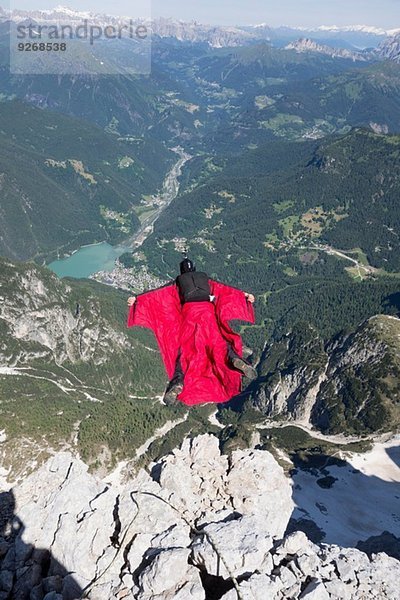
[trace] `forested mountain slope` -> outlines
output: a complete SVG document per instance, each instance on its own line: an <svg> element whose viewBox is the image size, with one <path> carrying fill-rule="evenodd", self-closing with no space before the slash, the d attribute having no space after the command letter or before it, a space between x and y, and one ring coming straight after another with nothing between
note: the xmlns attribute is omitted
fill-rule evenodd
<svg viewBox="0 0 400 600"><path fill-rule="evenodd" d="M161 406L154 396L163 392L166 378L154 338L143 330L126 328L126 294L89 280L62 280L47 270L28 262L22 263L0 259L0 292L1 296L0 319L1 340L0 347L0 423L7 442L0 446L4 468L12 463L17 471L28 468L28 458L36 454L42 458L49 449L77 446L86 460L101 461L104 447L104 462L115 462L118 452L138 447L175 413Z"/></svg>
<svg viewBox="0 0 400 600"><path fill-rule="evenodd" d="M316 329L305 322L294 327L278 341L266 348L259 365L259 378L256 388L252 393L252 404L267 416L287 419L320 429L326 433L335 434L343 432L361 434L385 430L394 431L400 423L400 318L393 316L377 315L362 323L353 332L338 336L325 344Z"/></svg>
<svg viewBox="0 0 400 600"><path fill-rule="evenodd" d="M258 294L258 318L269 325L277 335L302 317L304 310L324 335L330 335L384 310L391 304L385 299L398 291L399 281L399 203L400 183L399 160L400 144L398 136L384 136L357 129L344 136L317 141L272 143L246 153L236 160L206 159L191 165L193 186L165 211L157 223L153 234L147 239L142 248L151 269L164 276L176 273L181 248L187 243L199 267L206 269L211 275L243 289L250 289ZM258 344L262 345L266 332L257 331Z"/></svg>
<svg viewBox="0 0 400 600"><path fill-rule="evenodd" d="M160 68L179 79L185 92L199 108L198 120L203 124L198 133L203 135L203 147L214 153L238 153L244 149L277 137L287 139L317 139L336 132L345 132L356 126L371 127L374 131L399 133L399 111L400 67L393 60L380 61L354 62L350 59L338 58L312 53L304 53L272 47L266 44L234 49L230 48L207 50L199 46L185 46L165 42L155 46L153 59L156 71Z"/></svg>
<svg viewBox="0 0 400 600"><path fill-rule="evenodd" d="M211 48L204 44L181 42L172 38L167 40L154 38L152 45L151 75L88 76L78 75L72 77L51 75L18 77L9 73L6 67L0 68L1 92L7 97L17 97L36 106L75 116L124 135L133 135L171 142L178 139L192 149L222 153L237 153L249 146L274 138L313 139L359 125L394 133L399 131L398 115L399 111L400 67L395 61L383 60L356 61L313 53L304 53L272 47L267 43L235 48ZM7 34L0 35L0 51L8 41Z"/></svg>
<svg viewBox="0 0 400 600"><path fill-rule="evenodd" d="M399 168L400 138L396 136L384 136L357 129L344 136L300 143L276 142L248 152L235 161L214 160L215 173L206 183L198 176L199 184L189 191L180 195L176 202L166 210L157 223L154 233L143 246L154 267L158 264L159 240L171 240L174 236L191 241L191 249L202 263L207 264L211 272L248 282L246 265L251 265L251 270L266 270L265 278L253 277L259 291L269 289L272 283L268 273L268 265L274 262L276 267L282 261L295 268L298 276L307 265L301 258L310 245L330 245L346 249L360 248L372 267L390 272L400 272L400 243L396 233L400 223L398 198L400 191L400 173ZM172 270L176 261L174 242L161 242L162 252L165 263Z"/></svg>
<svg viewBox="0 0 400 600"><path fill-rule="evenodd" d="M116 242L126 237L139 226L139 220L133 208L139 205L143 195L154 194L160 189L167 168L176 160L175 155L159 142L131 137L121 138L80 120L31 107L18 101L0 102L0 162L1 184L0 253L11 258L24 259L55 256L75 249L82 244L105 240Z"/></svg>

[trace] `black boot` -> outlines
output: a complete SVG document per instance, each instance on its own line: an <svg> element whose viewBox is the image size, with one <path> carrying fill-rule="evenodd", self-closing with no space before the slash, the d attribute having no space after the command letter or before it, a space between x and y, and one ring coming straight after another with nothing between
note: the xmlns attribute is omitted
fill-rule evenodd
<svg viewBox="0 0 400 600"><path fill-rule="evenodd" d="M238 370L250 380L253 380L257 378L257 373L254 367L248 363L245 359L239 356L234 349L232 344L228 343L227 346L227 353L228 361L234 368ZM244 346L243 351L243 355L246 351L247 356L249 350L251 354L252 353L250 349Z"/></svg>
<svg viewBox="0 0 400 600"><path fill-rule="evenodd" d="M166 391L164 395L163 401L165 405L170 406L176 405L180 402L176 397L183 391L183 380L180 378L173 378L168 385Z"/></svg>
<svg viewBox="0 0 400 600"><path fill-rule="evenodd" d="M174 373L172 378L169 383L166 389L163 400L165 405L173 406L179 403L177 396L183 391L183 386L184 376L180 360L181 352L179 349L176 360Z"/></svg>
<svg viewBox="0 0 400 600"><path fill-rule="evenodd" d="M238 356L232 357L231 364L251 381L257 378L257 372L255 368L242 358Z"/></svg>

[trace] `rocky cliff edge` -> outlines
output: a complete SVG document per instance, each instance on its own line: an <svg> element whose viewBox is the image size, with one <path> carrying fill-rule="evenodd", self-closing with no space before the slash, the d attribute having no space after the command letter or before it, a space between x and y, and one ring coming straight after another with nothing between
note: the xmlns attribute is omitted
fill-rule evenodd
<svg viewBox="0 0 400 600"><path fill-rule="evenodd" d="M70 600L81 598L96 600L126 599L145 600L226 600L305 599L310 600L384 598L397 599L400 562L382 553L369 557L357 549L313 544L302 531L283 536L294 507L290 480L269 452L260 450L237 450L229 457L220 453L217 437L208 434L184 441L181 447L124 483L112 476L101 480L90 474L86 465L68 453L59 453L13 490L0 493L1 522L0 553L0 600Z"/></svg>

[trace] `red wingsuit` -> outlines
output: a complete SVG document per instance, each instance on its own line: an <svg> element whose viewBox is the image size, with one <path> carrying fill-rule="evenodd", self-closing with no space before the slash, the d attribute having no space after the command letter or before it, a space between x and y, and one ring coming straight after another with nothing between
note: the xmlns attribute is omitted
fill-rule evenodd
<svg viewBox="0 0 400 600"><path fill-rule="evenodd" d="M215 298L214 302L189 302L181 305L178 289L176 283L139 295L129 311L127 326L142 326L152 329L158 342L164 364L169 378L173 377L177 357L180 349L180 360L184 378L184 388L177 398L187 405L192 405L210 402L225 402L240 392L241 374L230 367L227 360L227 341L232 345L236 353L242 356L242 341L240 335L234 332L229 325L229 321L235 319L255 323L253 306L246 298L244 292L209 279L211 293Z"/></svg>

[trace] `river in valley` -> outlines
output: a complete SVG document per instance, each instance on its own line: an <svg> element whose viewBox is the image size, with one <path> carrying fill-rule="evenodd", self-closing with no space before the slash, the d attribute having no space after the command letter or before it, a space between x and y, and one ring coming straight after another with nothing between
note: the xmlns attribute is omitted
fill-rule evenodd
<svg viewBox="0 0 400 600"><path fill-rule="evenodd" d="M139 230L118 246L112 246L106 242L83 246L68 257L51 262L48 267L60 277L68 276L78 278L86 278L100 271L105 272L112 272L115 267L115 260L124 253L137 249L153 231L154 224L165 209L176 197L179 191L179 179L184 165L192 157L180 147L171 149L178 154L179 158L165 177L161 194L155 198L157 209L142 222Z"/></svg>

